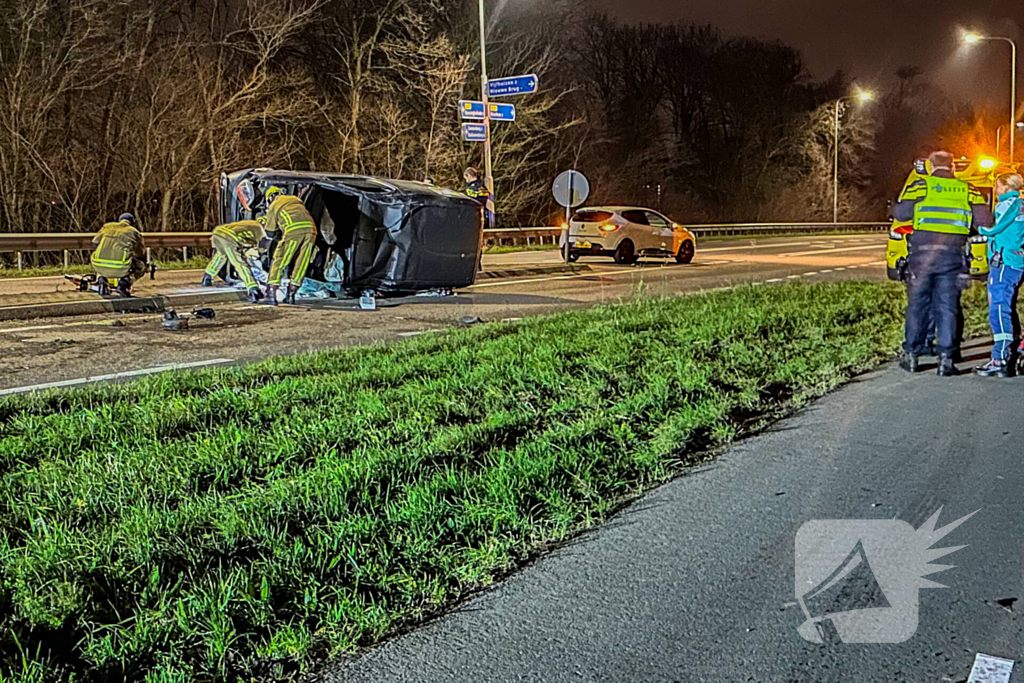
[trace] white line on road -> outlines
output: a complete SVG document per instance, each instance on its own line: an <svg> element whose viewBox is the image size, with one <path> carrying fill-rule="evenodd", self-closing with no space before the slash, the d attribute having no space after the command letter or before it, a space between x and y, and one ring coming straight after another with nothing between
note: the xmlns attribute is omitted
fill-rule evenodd
<svg viewBox="0 0 1024 683"><path fill-rule="evenodd" d="M803 276L806 277L811 276L818 275L818 271L813 271L809 272L803 273Z"/></svg>
<svg viewBox="0 0 1024 683"><path fill-rule="evenodd" d="M776 278L772 279L766 280L764 282L769 284L774 283L779 283L785 281L781 278Z"/></svg>
<svg viewBox="0 0 1024 683"><path fill-rule="evenodd" d="M800 252L786 253L777 256L783 257L806 256L813 255L821 255L831 253L884 248L884 245L878 244L872 244L863 246L813 250Z"/></svg>
<svg viewBox="0 0 1024 683"><path fill-rule="evenodd" d="M807 246L813 244L813 242L802 241L804 242L796 242L776 244L752 245L708 248L703 248L699 249L699 253L717 252L722 251L758 249L775 248L793 246Z"/></svg>
<svg viewBox="0 0 1024 683"><path fill-rule="evenodd" d="M54 388L75 386L118 379L155 374L171 371L189 369L213 365L232 363L234 359L215 359L213 360L168 364L140 370L130 371L70 380L26 386L0 390L0 396L4 396L31 392Z"/></svg>

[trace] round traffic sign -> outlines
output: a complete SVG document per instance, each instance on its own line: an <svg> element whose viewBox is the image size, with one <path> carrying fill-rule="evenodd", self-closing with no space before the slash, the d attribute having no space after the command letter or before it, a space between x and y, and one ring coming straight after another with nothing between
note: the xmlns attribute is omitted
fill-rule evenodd
<svg viewBox="0 0 1024 683"><path fill-rule="evenodd" d="M563 207L574 208L584 203L589 195L590 189L589 182L583 174L575 170L567 170L558 175L552 186L552 193L557 203Z"/></svg>

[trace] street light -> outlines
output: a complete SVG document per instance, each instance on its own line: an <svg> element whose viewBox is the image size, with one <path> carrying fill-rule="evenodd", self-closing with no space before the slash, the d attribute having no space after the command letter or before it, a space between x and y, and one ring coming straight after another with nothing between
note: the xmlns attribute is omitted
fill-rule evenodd
<svg viewBox="0 0 1024 683"><path fill-rule="evenodd" d="M1006 37L996 36L986 36L973 32L969 32L963 35L964 42L968 44L976 44L982 41L996 41L1000 40L1009 43L1011 47L1011 81L1010 104L1010 127L1011 133L1009 147L1009 162L1011 165L1014 161L1014 140L1015 136L1012 134L1016 121L1016 43L1011 39Z"/></svg>
<svg viewBox="0 0 1024 683"><path fill-rule="evenodd" d="M855 99L865 104L874 99L874 93L867 90L858 90L856 95L837 98L835 105L834 128L834 162L833 195L833 223L838 223L838 196L839 140L840 105L845 100Z"/></svg>

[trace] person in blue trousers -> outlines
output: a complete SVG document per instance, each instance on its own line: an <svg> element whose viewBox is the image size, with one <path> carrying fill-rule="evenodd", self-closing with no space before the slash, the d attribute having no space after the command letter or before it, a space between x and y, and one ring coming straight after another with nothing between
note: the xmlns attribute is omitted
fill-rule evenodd
<svg viewBox="0 0 1024 683"><path fill-rule="evenodd" d="M991 228L979 227L980 234L989 236L988 249L990 270L988 282L989 316L994 339L991 361L974 371L980 377L1008 377L1013 373L1012 354L1020 334L1020 324L1016 310L1017 294L1024 272L1024 207L1021 200L1021 192L1024 187L1024 178L1018 174L1006 174L998 178L995 185L995 191L998 202L995 211L995 224Z"/></svg>

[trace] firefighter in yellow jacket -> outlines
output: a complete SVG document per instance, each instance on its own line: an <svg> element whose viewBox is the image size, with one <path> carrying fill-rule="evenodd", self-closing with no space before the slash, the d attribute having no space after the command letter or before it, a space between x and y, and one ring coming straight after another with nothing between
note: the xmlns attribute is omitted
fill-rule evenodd
<svg viewBox="0 0 1024 683"><path fill-rule="evenodd" d="M269 276L269 297L271 305L277 305L277 293L283 276L291 269L288 288L285 299L286 303L294 304L296 294L301 286L315 251L315 223L304 203L297 196L285 194L281 188L274 186L268 188L265 194L266 204L269 208L266 215L267 222L265 228L268 235L281 233L281 237L274 253Z"/></svg>
<svg viewBox="0 0 1024 683"><path fill-rule="evenodd" d="M234 268L247 289L249 301L256 304L264 296L246 259L245 252L251 249L258 248L265 238L264 226L266 219L263 215L254 220L245 220L217 226L212 232L210 240L215 252L205 271L201 286L208 287L213 285L213 278L228 264Z"/></svg>
<svg viewBox="0 0 1024 683"><path fill-rule="evenodd" d="M97 275L97 286L101 294L109 293L111 279L117 279L116 290L123 296L131 296L132 283L144 274L146 267L146 251L141 233L137 228L135 219L132 214L126 213L119 216L118 221L104 224L92 241L96 247L91 256L91 263Z"/></svg>

